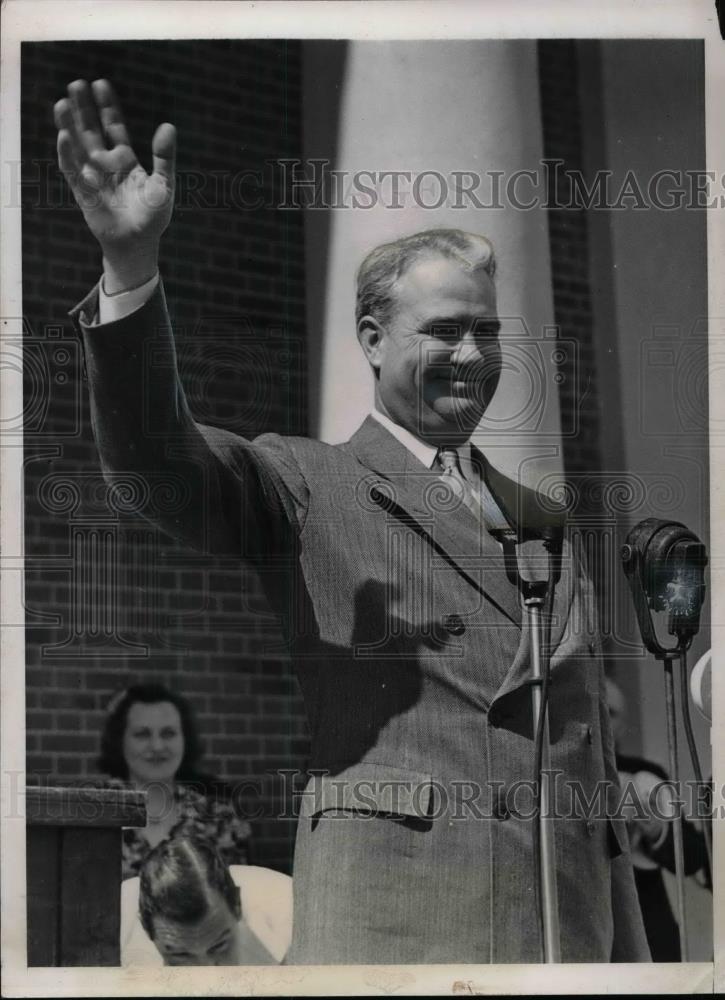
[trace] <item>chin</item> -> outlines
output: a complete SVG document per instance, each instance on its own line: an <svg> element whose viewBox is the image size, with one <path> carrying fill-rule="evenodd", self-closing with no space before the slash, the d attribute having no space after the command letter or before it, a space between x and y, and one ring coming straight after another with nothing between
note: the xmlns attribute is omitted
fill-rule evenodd
<svg viewBox="0 0 725 1000"><path fill-rule="evenodd" d="M484 414L480 408L469 407L463 408L459 406L439 406L434 408L435 418L426 422L430 431L440 436L449 433L458 436L470 436L475 430Z"/></svg>
<svg viewBox="0 0 725 1000"><path fill-rule="evenodd" d="M171 772L159 770L150 770L143 775L143 780L147 782L155 782L174 783L175 777L174 779L175 772Z"/></svg>

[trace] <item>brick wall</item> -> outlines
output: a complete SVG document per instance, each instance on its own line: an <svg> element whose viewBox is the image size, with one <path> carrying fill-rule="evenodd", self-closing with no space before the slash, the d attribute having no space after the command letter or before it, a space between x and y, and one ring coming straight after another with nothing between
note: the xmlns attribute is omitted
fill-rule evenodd
<svg viewBox="0 0 725 1000"><path fill-rule="evenodd" d="M616 557L616 528L601 506L604 494L602 440L603 399L597 370L592 295L592 261L589 242L590 216L567 177L576 173L590 186L583 145L579 60L583 57L581 43L570 40L547 40L538 42L539 77L545 159L559 163L548 167L548 220L555 320L561 339L574 347L562 351L560 398L562 425L569 431L562 439L564 472L569 484L570 530L579 538L598 597L599 618L605 644L611 624L610 603L606 597L616 587L620 572ZM608 420L617 419L616 410L609 406Z"/></svg>
<svg viewBox="0 0 725 1000"><path fill-rule="evenodd" d="M300 44L282 41L109 42L24 44L22 56L23 305L25 329L26 645L28 775L70 779L93 775L105 705L115 690L140 679L162 680L189 697L196 709L207 750L205 767L231 781L258 782L262 798L252 788L242 797L272 816L280 803L282 785L266 773L276 768L303 768L307 750L306 724L297 685L255 576L229 561L203 559L172 543L110 502L100 476L90 429L87 393L80 371L79 345L66 313L99 278L99 253L56 168L52 106L72 79L108 76L117 88L138 154L147 164L152 132L160 121L172 120L179 130L179 182L175 215L163 244L162 272L179 345L182 374L196 418L252 437L261 432L306 433L303 221L300 213L273 210L279 177L264 164L269 159L301 156ZM254 821L255 861L289 870L294 822L264 818ZM255 179L241 171L265 171L261 183L269 206L250 209L258 194Z"/></svg>
<svg viewBox="0 0 725 1000"><path fill-rule="evenodd" d="M601 466L596 366L593 338L593 324L589 267L587 210L575 207L551 207L548 211L549 236L553 285L555 321L564 340L574 341L578 349L576 353L563 353L561 409L568 414L577 413L576 433L564 438L564 466L567 473L594 471ZM539 71L544 149L546 159L564 161L558 170L550 169L549 204L569 205L572 201L566 172L584 172L579 100L579 82L576 42L568 40L547 40L538 43Z"/></svg>

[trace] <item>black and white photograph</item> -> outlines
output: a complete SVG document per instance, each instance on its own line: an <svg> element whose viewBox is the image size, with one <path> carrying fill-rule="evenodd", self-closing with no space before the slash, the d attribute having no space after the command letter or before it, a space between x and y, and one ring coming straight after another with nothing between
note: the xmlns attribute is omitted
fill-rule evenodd
<svg viewBox="0 0 725 1000"><path fill-rule="evenodd" d="M473 995L487 993L710 992L723 988L718 819L723 815L722 706L716 671L723 538L721 454L725 145L716 108L725 73L716 6L704 3L601 4L601 21L577 4L524 5L521 22L504 3L8 2L3 42L1 450L3 995L9 996Z"/></svg>

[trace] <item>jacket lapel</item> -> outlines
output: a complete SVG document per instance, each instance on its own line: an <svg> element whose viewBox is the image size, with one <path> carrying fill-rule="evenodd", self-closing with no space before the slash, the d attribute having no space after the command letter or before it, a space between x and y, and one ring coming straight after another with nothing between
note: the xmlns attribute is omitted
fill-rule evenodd
<svg viewBox="0 0 725 1000"><path fill-rule="evenodd" d="M514 529L522 535L529 531L534 535L544 529L555 527L564 533L567 510L538 492L512 480L491 465L480 451L474 447L472 451L472 457L495 499ZM554 603L552 611L551 649L557 648L565 630L573 597L576 572L570 545L565 539L561 560L561 576L555 588Z"/></svg>
<svg viewBox="0 0 725 1000"><path fill-rule="evenodd" d="M492 494L514 528L521 534L526 529L534 533L545 528L558 527L563 531L566 518L565 510L552 502L547 502L540 493L514 482L490 465L483 454L474 448L473 457ZM549 647L550 655L559 647L568 624L575 591L577 570L569 541L565 539L561 559L561 576L555 588ZM511 695L524 693L521 689L528 685L531 675L531 639L529 627L524 620L522 641L517 655L496 694L491 710L493 718L502 712L502 707Z"/></svg>
<svg viewBox="0 0 725 1000"><path fill-rule="evenodd" d="M533 731L532 717L528 707L521 711L521 699L530 700L529 682L532 676L531 643L531 631L525 619L522 626L522 639L516 656L494 696L489 709L489 717L494 725L503 725L521 732L524 736L531 738ZM562 575L556 587L548 652L553 659L569 622L574 592L573 568L568 563L567 553L571 549L565 541ZM551 663L552 676L556 676L556 665Z"/></svg>
<svg viewBox="0 0 725 1000"><path fill-rule="evenodd" d="M465 505L452 495L450 490L437 474L426 467L385 428L369 416L353 438L341 447L381 478L371 480L367 490L373 500L378 496L382 507L394 516L399 516L431 543L441 556L514 623L520 626L521 612L518 594L507 579L501 547L490 535L481 522Z"/></svg>

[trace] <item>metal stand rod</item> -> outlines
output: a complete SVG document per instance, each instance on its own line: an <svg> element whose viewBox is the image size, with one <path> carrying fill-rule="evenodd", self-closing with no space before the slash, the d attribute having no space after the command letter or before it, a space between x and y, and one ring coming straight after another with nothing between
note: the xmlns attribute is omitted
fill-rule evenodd
<svg viewBox="0 0 725 1000"><path fill-rule="evenodd" d="M554 833L552 803L550 786L549 725L547 711L543 720L543 737L542 768L538 778L541 783L541 806L537 819L539 829L540 885L544 928L544 960L548 965L561 962ZM541 667L542 625L540 599L525 600L532 640L532 678L536 683L532 683L532 700L534 728L539 718L542 694L541 689L542 671Z"/></svg>
<svg viewBox="0 0 725 1000"><path fill-rule="evenodd" d="M678 805L673 829L677 895L679 934L681 961L688 962L687 928L684 892L684 882L685 876L682 819L682 810ZM664 661L667 726L670 773L677 789L677 798L681 799L681 788L679 772L673 672L673 658L667 657Z"/></svg>
<svg viewBox="0 0 725 1000"><path fill-rule="evenodd" d="M689 706L689 697L687 667L687 646L681 645L679 651L680 679L680 708L698 789L698 806L697 813L699 818L700 797L705 789L702 772L692 727ZM710 795L709 800L709 814L705 816L702 825L702 831L706 849L709 878L712 882L713 875L711 822L712 818L712 803Z"/></svg>

